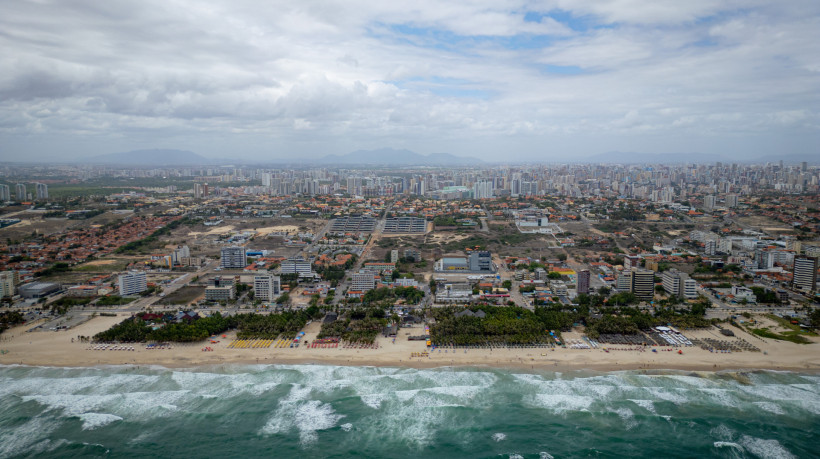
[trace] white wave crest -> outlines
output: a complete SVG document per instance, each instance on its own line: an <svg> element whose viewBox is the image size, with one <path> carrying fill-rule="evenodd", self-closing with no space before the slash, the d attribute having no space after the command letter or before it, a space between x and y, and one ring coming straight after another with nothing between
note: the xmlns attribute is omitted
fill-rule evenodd
<svg viewBox="0 0 820 459"><path fill-rule="evenodd" d="M291 403L285 401L282 407L272 416L261 431L266 434L273 434L286 433L294 429L298 430L301 444L305 446L315 443L318 439L318 431L332 428L344 415L336 414L332 406L316 400Z"/></svg>
<svg viewBox="0 0 820 459"><path fill-rule="evenodd" d="M560 394L536 394L534 398L536 404L544 408L546 408L556 413L563 413L569 411L588 411L594 400L592 397L587 396Z"/></svg>
<svg viewBox="0 0 820 459"><path fill-rule="evenodd" d="M375 409L379 409L383 401L384 401L388 398L387 394L365 394L360 396L361 401L368 406Z"/></svg>
<svg viewBox="0 0 820 459"><path fill-rule="evenodd" d="M777 404L772 402L764 401L759 402L754 402L753 404L770 413L778 415L782 415L786 414L784 410Z"/></svg>
<svg viewBox="0 0 820 459"><path fill-rule="evenodd" d="M507 436L503 433L495 433L491 436L494 441L499 442L505 440Z"/></svg>
<svg viewBox="0 0 820 459"><path fill-rule="evenodd" d="M760 458L769 459L791 459L796 457L785 448L775 439L762 439L745 435L740 438L739 443L749 452Z"/></svg>
<svg viewBox="0 0 820 459"><path fill-rule="evenodd" d="M657 414L654 404L651 400L631 399L628 400L632 402L644 409L654 414Z"/></svg>
<svg viewBox="0 0 820 459"><path fill-rule="evenodd" d="M550 454L547 452L540 452L539 455L539 459L554 459L554 457Z"/></svg>
<svg viewBox="0 0 820 459"><path fill-rule="evenodd" d="M335 426L340 419L345 417L336 413L332 406L317 400L306 400L312 390L308 387L303 387L299 385L293 385L287 397L279 402L279 407L270 418L262 430L262 434L273 434L286 433L294 429L298 430L301 444L305 446L315 443L318 439L318 431L329 429Z"/></svg>
<svg viewBox="0 0 820 459"><path fill-rule="evenodd" d="M82 430L93 430L117 421L121 421L123 418L115 415L103 413L84 413L79 415L79 417L83 422Z"/></svg>
<svg viewBox="0 0 820 459"><path fill-rule="evenodd" d="M623 422L623 424L628 431L633 428L639 424L635 421L633 412L627 408L623 407L612 410L615 413L620 417Z"/></svg>
<svg viewBox="0 0 820 459"><path fill-rule="evenodd" d="M350 432L352 429L353 425L350 423L345 423L340 426L341 429L346 432Z"/></svg>

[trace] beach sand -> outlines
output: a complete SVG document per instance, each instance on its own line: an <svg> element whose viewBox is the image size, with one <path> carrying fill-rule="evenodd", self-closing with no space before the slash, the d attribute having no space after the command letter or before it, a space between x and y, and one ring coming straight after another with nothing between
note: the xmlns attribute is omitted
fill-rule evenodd
<svg viewBox="0 0 820 459"><path fill-rule="evenodd" d="M805 371L820 371L820 342L804 345L762 339L734 330L738 335L764 352L713 353L696 347L682 347L683 355L669 347L658 347L658 352L615 349L627 346L612 346L609 353L599 349L468 349L437 349L427 357L412 357L413 353L425 352L426 348L424 341L408 341L407 336L423 334L423 327L403 328L396 339L378 337L379 349L346 349L340 348L311 349L304 346L293 348L232 349L227 347L235 337L234 331L214 339L219 343L173 344L171 349L149 350L143 345L134 345L135 351L92 350L90 343L79 343L78 335L91 336L121 321L126 315L122 314L118 317L96 317L68 331L27 332L31 324L9 330L0 336L0 349L9 351L0 356L0 364L82 367L101 365L159 365L169 367L193 367L236 363L295 364L304 363L365 366L399 366L423 368L446 366L480 366L562 371L577 369L608 371L646 369L673 369L699 371L746 369L763 369ZM684 332L688 337L724 339L715 329ZM306 326L306 340L313 341L321 325L316 322ZM581 337L568 332L566 340ZM201 351L206 346L214 349L207 352Z"/></svg>

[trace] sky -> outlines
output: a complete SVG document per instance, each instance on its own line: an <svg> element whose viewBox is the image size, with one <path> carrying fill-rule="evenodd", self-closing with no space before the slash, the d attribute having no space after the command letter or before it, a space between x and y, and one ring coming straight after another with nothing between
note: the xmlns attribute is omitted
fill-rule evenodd
<svg viewBox="0 0 820 459"><path fill-rule="evenodd" d="M820 4L817 0L674 0L522 1L472 0L453 2L434 0L392 1L102 0L20 0L4 3L0 21L0 161L68 161L96 155L148 148L187 149L207 157L264 161L341 154L358 149L405 148L424 154L444 152L495 161L526 161L572 159L616 151L650 153L674 159L687 152L739 159L767 155L820 154Z"/></svg>

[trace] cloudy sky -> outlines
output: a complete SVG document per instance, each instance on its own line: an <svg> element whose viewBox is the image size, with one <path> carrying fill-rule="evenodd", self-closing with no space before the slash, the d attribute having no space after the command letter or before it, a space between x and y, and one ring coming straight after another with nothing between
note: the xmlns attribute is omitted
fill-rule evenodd
<svg viewBox="0 0 820 459"><path fill-rule="evenodd" d="M683 0L516 1L479 0L445 3L438 0L388 1L98 0L20 0L3 3L0 27L0 160L42 160L67 159L144 148L180 148L211 157L240 157L254 160L319 156L380 147L408 148L422 153L447 152L493 160L530 160L588 156L616 150L674 155L694 151L737 158L818 151L820 143L820 2L816 0Z"/></svg>

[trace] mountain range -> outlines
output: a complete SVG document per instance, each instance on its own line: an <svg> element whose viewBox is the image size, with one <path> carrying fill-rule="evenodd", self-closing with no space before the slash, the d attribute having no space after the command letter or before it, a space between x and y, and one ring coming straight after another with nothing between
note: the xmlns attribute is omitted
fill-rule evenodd
<svg viewBox="0 0 820 459"><path fill-rule="evenodd" d="M405 149L382 148L371 150L359 150L340 155L329 155L316 159L302 158L295 160L272 159L268 160L244 160L236 158L207 158L188 150L164 149L149 149L99 155L84 159L82 163L103 164L112 164L128 166L193 166L227 164L280 164L320 166L463 166L487 164L483 161L473 157L461 156L445 153L421 154ZM762 163L783 161L787 164L797 164L803 161L813 164L820 162L817 154L803 153L780 155L770 155L742 160L734 159L720 155L697 153L673 153L661 154L614 151L595 155L544 161L551 162L630 164L673 164L690 163L708 164L720 161L727 163ZM540 162L536 160L520 161L531 164ZM512 164L517 162L506 160Z"/></svg>
<svg viewBox="0 0 820 459"><path fill-rule="evenodd" d="M373 150L359 150L342 155L328 155L314 162L322 164L337 165L375 165L398 166L459 166L484 163L478 158L458 156L446 153L437 153L424 155L405 149L382 148Z"/></svg>
<svg viewBox="0 0 820 459"><path fill-rule="evenodd" d="M212 164L214 161L187 150L163 149L147 149L145 150L135 150L126 152L112 153L95 156L87 158L84 162L88 163L105 164L114 164L132 166L144 166L148 165L167 166L175 166Z"/></svg>

